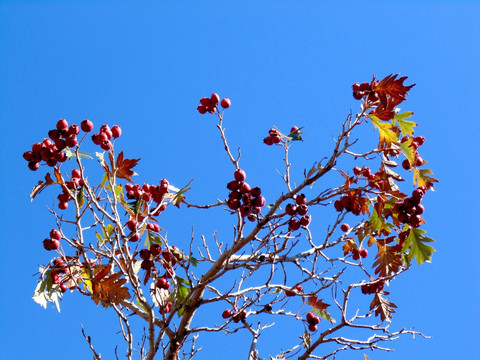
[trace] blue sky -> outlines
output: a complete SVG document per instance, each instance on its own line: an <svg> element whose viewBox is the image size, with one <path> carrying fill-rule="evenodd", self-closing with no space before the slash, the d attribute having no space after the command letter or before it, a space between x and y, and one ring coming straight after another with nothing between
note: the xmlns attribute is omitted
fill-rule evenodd
<svg viewBox="0 0 480 360"><path fill-rule="evenodd" d="M235 146L242 146L242 165L258 183L275 177L275 166L281 166L281 153L260 143L272 124L286 131L293 125L305 126L305 138L292 155L298 177L308 165L329 153L333 137L350 110L357 111L359 104L351 97L351 84L394 73L410 76L408 82L416 83L402 109L414 111L419 133L428 139L421 152L441 182L425 200L425 229L436 241L433 261L400 277L390 286L391 298L399 307L392 328L412 327L434 337L430 340L403 338L395 343L396 353L367 353L371 359L471 359L480 357L477 326L479 315L478 205L478 119L480 60L479 1L337 1L233 1L229 2L93 1L0 1L0 157L2 161L0 187L3 250L0 256L3 295L0 300L0 355L2 359L90 358L90 352L81 335L80 322L99 344L105 359L113 358L113 347L118 341L117 322L108 312L76 294L66 294L60 315L51 308L44 310L32 301L37 265L51 260L40 244L54 224L45 207L57 193L48 189L31 204L28 195L42 173L29 171L21 156L33 143L41 140L60 117L76 123L88 117L96 124L119 124L123 130L121 146L130 157L142 157L137 170L140 182L153 182L165 177L178 187L195 178L189 200L202 202L217 198L231 176L231 168L223 153L213 118L196 113L198 99L215 91L233 100L226 118L228 135ZM164 219L172 237L188 239L193 223L197 233L209 234L216 228L226 229L230 225L203 221L196 212L171 213ZM199 358L220 358L229 344L208 339ZM366 128L360 135L376 140L372 128ZM342 358L363 358L362 353L349 354ZM277 189L273 180L271 194Z"/></svg>

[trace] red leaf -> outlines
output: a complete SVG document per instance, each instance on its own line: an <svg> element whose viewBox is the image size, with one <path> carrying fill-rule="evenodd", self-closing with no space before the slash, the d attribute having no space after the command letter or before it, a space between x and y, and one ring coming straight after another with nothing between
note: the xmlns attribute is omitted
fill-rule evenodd
<svg viewBox="0 0 480 360"><path fill-rule="evenodd" d="M323 310L324 310L331 305L322 302L324 301L321 299L317 300L317 296L310 296L307 301L307 304L311 306L316 309Z"/></svg>
<svg viewBox="0 0 480 360"><path fill-rule="evenodd" d="M137 175L134 171L130 170L134 167L135 167L140 159L124 159L124 155L122 150L122 152L120 152L117 158L115 169L115 173L118 178L122 178L128 180L129 182L133 182L131 178L131 176Z"/></svg>
<svg viewBox="0 0 480 360"><path fill-rule="evenodd" d="M408 78L405 76L397 79L398 74L395 75L391 74L384 78L376 86L373 80L372 92L375 92L378 96L380 104L377 107L373 114L381 120L387 120L392 119L395 115L394 111L395 107L405 100L408 92L415 84L407 86L403 85L403 82Z"/></svg>

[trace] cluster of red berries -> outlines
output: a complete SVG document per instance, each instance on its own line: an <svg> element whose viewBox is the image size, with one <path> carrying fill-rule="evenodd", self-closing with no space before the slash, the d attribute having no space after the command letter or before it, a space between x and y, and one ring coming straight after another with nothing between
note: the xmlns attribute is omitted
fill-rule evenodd
<svg viewBox="0 0 480 360"><path fill-rule="evenodd" d="M50 232L50 238L48 238L43 241L43 245L45 249L49 251L52 250L57 250L60 246L60 239L62 238L61 234L58 230L54 229L53 228Z"/></svg>
<svg viewBox="0 0 480 360"><path fill-rule="evenodd" d="M57 163L66 161L67 157L63 149L75 147L78 143L77 136L80 130L78 125L73 124L70 127L65 119L60 119L56 125L56 129L52 129L48 133L49 138L45 138L42 142L34 143L31 151L28 151L23 154L24 159L28 162L28 166L30 170L34 171L38 169L43 160L48 166L53 167L57 165Z"/></svg>
<svg viewBox="0 0 480 360"><path fill-rule="evenodd" d="M357 248L353 248L352 251L352 257L354 260L358 260L361 258L359 257L366 258L368 255L368 250L363 248L359 249Z"/></svg>
<svg viewBox="0 0 480 360"><path fill-rule="evenodd" d="M298 285L293 288L289 290L285 290L285 295L288 297L292 297L296 295L302 294L304 291L303 287L300 285Z"/></svg>
<svg viewBox="0 0 480 360"><path fill-rule="evenodd" d="M351 212L355 215L359 215L361 212L361 205L359 201L358 200L358 195L354 192L349 192L349 193L343 196L339 199L334 202L334 206L336 210L340 212L344 210Z"/></svg>
<svg viewBox="0 0 480 360"><path fill-rule="evenodd" d="M308 325L308 327L309 331L313 332L317 331L318 327L316 326L320 323L320 319L315 313L311 312L309 312L306 314L306 318Z"/></svg>
<svg viewBox="0 0 480 360"><path fill-rule="evenodd" d="M405 159L402 163L402 167L406 170L410 170L412 169L412 165L416 166L416 167L424 165L425 161L421 158L419 154L416 150L422 145L423 145L426 140L424 136L418 136L414 138L411 138L407 136L406 136L402 138L401 143L403 143L409 140L410 139L412 139L411 144L408 146L411 147L415 150L414 153L414 164L411 164L408 159Z"/></svg>
<svg viewBox="0 0 480 360"><path fill-rule="evenodd" d="M217 111L219 102L223 109L228 109L231 105L231 101L229 98L225 98L220 101L220 98L218 94L214 93L213 93L210 98L206 97L201 98L200 100L200 104L197 108L200 114L210 113L214 113Z"/></svg>
<svg viewBox="0 0 480 360"><path fill-rule="evenodd" d="M160 185L151 185L144 183L142 187L138 184L133 184L127 183L125 186L126 195L127 199L132 199L137 200L141 199L146 202L153 200L157 205L161 204L164 198L165 194L169 193L169 182L165 179L160 180ZM157 216L166 209L167 204L163 204L151 215Z"/></svg>
<svg viewBox="0 0 480 360"><path fill-rule="evenodd" d="M92 135L92 139L93 143L100 146L102 150L107 151L111 149L112 147L111 139L120 137L122 133L121 129L117 124L110 129L109 125L103 124L105 125L101 125L99 132Z"/></svg>
<svg viewBox="0 0 480 360"><path fill-rule="evenodd" d="M55 258L51 267L50 277L52 278L52 284L60 284L60 288L63 293L67 290L67 286L63 282L64 278L60 275L67 272L67 265L64 260L60 258Z"/></svg>
<svg viewBox="0 0 480 360"><path fill-rule="evenodd" d="M231 191L226 202L227 206L232 210L238 210L242 217L246 217L251 221L255 221L261 211L261 208L266 204L266 200L261 194L261 189L258 187L251 187L246 181L246 174L244 170L240 169L236 169L234 173L234 179L227 184L227 188Z"/></svg>
<svg viewBox="0 0 480 360"><path fill-rule="evenodd" d="M266 145L271 146L271 145L280 143L282 139L282 134L277 129L273 128L269 130L269 136L264 138L263 141ZM294 131L298 129L294 129L295 127L291 129Z"/></svg>
<svg viewBox="0 0 480 360"><path fill-rule="evenodd" d="M378 100L378 94L371 90L378 85L378 81L373 81L375 82L371 83L364 82L360 84L358 83L353 84L352 87L353 92L353 96L356 100L360 100L361 99L365 96L367 96L367 100L373 102Z"/></svg>
<svg viewBox="0 0 480 360"><path fill-rule="evenodd" d="M361 286L361 290L363 294L372 294L377 293L383 290L384 286L384 281L382 280L383 281L378 281L371 284L365 284Z"/></svg>
<svg viewBox="0 0 480 360"><path fill-rule="evenodd" d="M401 223L408 224L417 229L422 223L423 219L420 215L424 213L424 207L420 204L425 193L427 192L427 188L423 186L414 190L411 197L406 198L401 202L397 202L394 207L394 211L398 214L398 221Z"/></svg>
<svg viewBox="0 0 480 360"><path fill-rule="evenodd" d="M374 179L375 178L375 174L372 174L371 169L368 167L364 167L360 168L357 166L353 168L353 171L356 176L358 176L363 175L366 179L370 181Z"/></svg>
<svg viewBox="0 0 480 360"><path fill-rule="evenodd" d="M308 226L311 220L311 216L307 215L308 209L306 196L302 193L295 197L295 203L290 203L286 205L285 210L286 214L292 216L288 223L288 228L290 231L294 231L298 230L301 226Z"/></svg>
<svg viewBox="0 0 480 360"><path fill-rule="evenodd" d="M173 268L175 267L177 263L185 261L184 254L175 246L162 250L160 245L153 243L149 249L144 249L140 250L139 255L142 260L141 267L144 270L150 271L154 270L155 266L155 262L159 262L165 270L165 274L163 276L164 279L172 278L174 272ZM167 286L164 282L164 280L160 280L162 277L157 282L157 286L160 288L168 289L170 285Z"/></svg>
<svg viewBox="0 0 480 360"><path fill-rule="evenodd" d="M225 319L229 319L227 318L233 317L233 321L236 323L246 319L247 315L247 314L246 310L243 310L237 313L233 310L227 309L223 311L222 316Z"/></svg>

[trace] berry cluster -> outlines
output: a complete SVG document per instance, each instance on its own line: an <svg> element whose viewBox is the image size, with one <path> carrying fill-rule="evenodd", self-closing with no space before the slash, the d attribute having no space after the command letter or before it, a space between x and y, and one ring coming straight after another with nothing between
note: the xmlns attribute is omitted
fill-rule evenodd
<svg viewBox="0 0 480 360"><path fill-rule="evenodd" d="M152 243L149 249L144 249L140 250L139 255L142 260L141 267L144 270L151 272L153 271L156 272L155 262L159 262L165 270L165 274L158 280L161 281L156 283L159 288L169 289L170 285L165 284L164 280L159 280L162 278L166 279L171 278L174 274L174 267L185 260L184 255L176 246L171 246L170 248L162 250L161 246L158 244Z"/></svg>
<svg viewBox="0 0 480 360"><path fill-rule="evenodd" d="M285 290L285 295L288 297L292 297L299 294L302 294L304 291L303 287L300 285L298 285L293 288L289 290Z"/></svg>
<svg viewBox="0 0 480 360"><path fill-rule="evenodd" d="M368 255L368 250L363 248L357 249L359 248L353 248L352 251L352 257L354 260L358 260L361 258L359 257L366 258Z"/></svg>
<svg viewBox="0 0 480 360"><path fill-rule="evenodd" d="M340 212L344 210L351 212L355 215L359 215L361 212L361 204L359 200L359 196L353 191L354 192L350 192L334 202L334 206L336 210Z"/></svg>
<svg viewBox="0 0 480 360"><path fill-rule="evenodd" d="M51 267L50 276L52 280L52 284L59 284L61 291L64 292L67 290L67 286L64 282L65 278L60 275L63 274L67 272L67 265L64 260L60 258L56 258L53 262Z"/></svg>
<svg viewBox="0 0 480 360"><path fill-rule="evenodd" d="M361 286L361 290L363 294L372 294L377 293L383 290L384 286L384 282L383 280L381 281L377 281L373 283L369 284L365 284Z"/></svg>
<svg viewBox="0 0 480 360"><path fill-rule="evenodd" d="M201 98L200 100L200 104L197 108L200 114L210 113L214 114L213 113L217 112L219 102L223 109L228 109L231 105L231 101L229 98L225 98L220 101L220 98L218 94L214 93L213 93L210 98L206 97Z"/></svg>
<svg viewBox="0 0 480 360"><path fill-rule="evenodd" d="M277 129L273 128L269 130L269 136L263 139L263 141L266 145L271 146L271 145L280 143L282 140L282 134ZM292 128L293 131L297 130L298 128L296 129Z"/></svg>
<svg viewBox="0 0 480 360"><path fill-rule="evenodd" d="M411 197L406 198L401 202L397 202L394 207L394 211L398 214L397 218L400 223L408 224L415 228L417 228L423 223L423 219L420 215L424 213L424 207L420 204L425 193L427 192L427 188L423 186L414 190Z"/></svg>
<svg viewBox="0 0 480 360"><path fill-rule="evenodd" d="M43 245L45 249L49 251L52 250L57 250L60 246L60 239L62 238L61 234L58 230L54 229L53 228L50 232L50 238L48 238L43 241Z"/></svg>
<svg viewBox="0 0 480 360"><path fill-rule="evenodd" d="M298 230L301 226L308 226L311 220L311 216L307 215L308 209L306 196L302 193L295 197L295 203L290 203L286 205L285 210L286 214L292 216L288 223L288 228L290 231L294 231Z"/></svg>
<svg viewBox="0 0 480 360"><path fill-rule="evenodd" d="M408 159L405 159L402 163L402 167L406 170L411 170L413 166L417 167L425 164L425 161L420 156L417 150L421 145L423 145L426 140L424 136L418 136L414 138L411 138L407 136L406 136L402 138L401 143L403 143L411 139L411 144L408 146L413 148L414 150L414 164L411 164Z"/></svg>
<svg viewBox="0 0 480 360"><path fill-rule="evenodd" d="M165 210L167 205L164 203L162 204L165 194L169 193L169 182L165 179L160 180L160 185L151 185L144 183L142 187L138 184L133 184L127 183L125 186L126 195L127 199L134 200L138 200L142 199L143 201L148 202L152 200L157 204L154 208L159 208L151 215L157 216L163 211ZM160 208L157 206L161 204Z"/></svg>
<svg viewBox="0 0 480 360"><path fill-rule="evenodd" d="M251 221L255 221L261 211L261 208L266 204L266 200L261 194L261 189L258 187L251 188L249 184L245 182L246 178L246 173L241 169L236 169L234 173L234 179L227 184L227 188L231 191L226 202L227 206L232 210L238 210L242 217L246 217Z"/></svg>
<svg viewBox="0 0 480 360"><path fill-rule="evenodd" d="M229 319L227 318L233 317L233 321L236 323L237 323L246 319L247 315L247 314L246 310L243 310L237 313L235 313L235 310L233 310L227 309L223 311L222 316L225 319Z"/></svg>
<svg viewBox="0 0 480 360"><path fill-rule="evenodd" d="M105 124L100 127L99 132L92 135L92 139L93 143L100 146L103 151L109 151L113 146L110 139L120 137L122 132L120 127L116 125L111 128Z"/></svg>
<svg viewBox="0 0 480 360"><path fill-rule="evenodd" d="M378 81L373 81L375 82L371 83L364 82L360 84L358 83L353 84L352 87L353 92L353 96L356 100L360 100L361 99L365 96L367 96L367 100L373 102L378 100L378 94L371 90L378 85Z"/></svg>
<svg viewBox="0 0 480 360"><path fill-rule="evenodd" d="M306 318L308 325L308 329L312 332L313 332L317 331L318 327L316 326L320 323L320 319L315 313L311 312L309 312L306 314Z"/></svg>
<svg viewBox="0 0 480 360"><path fill-rule="evenodd" d="M360 168L357 166L353 168L353 171L356 176L358 176L363 175L366 179L370 181L374 179L375 177L374 173L373 175L370 168L368 167L364 167Z"/></svg>
<svg viewBox="0 0 480 360"><path fill-rule="evenodd" d="M57 163L66 161L67 157L63 149L75 147L78 143L77 136L80 130L78 126L74 124L69 126L67 121L64 119L60 119L56 125L56 129L52 129L48 133L49 138L45 138L42 142L34 143L31 151L28 151L23 154L24 159L28 162L28 166L30 170L34 171L38 169L43 160L48 166L53 167L57 165Z"/></svg>

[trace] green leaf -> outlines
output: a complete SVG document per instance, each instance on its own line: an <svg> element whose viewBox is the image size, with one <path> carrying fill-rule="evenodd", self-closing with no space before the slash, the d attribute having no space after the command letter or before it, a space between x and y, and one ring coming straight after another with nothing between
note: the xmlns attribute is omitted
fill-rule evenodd
<svg viewBox="0 0 480 360"><path fill-rule="evenodd" d="M190 285L189 281L186 279L176 276L176 280L178 283L187 284L185 285Z"/></svg>
<svg viewBox="0 0 480 360"><path fill-rule="evenodd" d="M102 187L105 185L108 179L108 177L106 173L105 173L102 178L102 180L99 186Z"/></svg>
<svg viewBox="0 0 480 360"><path fill-rule="evenodd" d="M410 146L412 142L412 138L411 138L406 141L400 144L400 146L402 149L405 156L411 164L415 164L415 150Z"/></svg>
<svg viewBox="0 0 480 360"><path fill-rule="evenodd" d="M398 141L398 138L396 132L391 129L395 126L392 123L388 122L384 122L374 115L369 115L369 117L372 121L373 124L375 128L379 130L379 133L380 143L385 143L388 145L390 144Z"/></svg>
<svg viewBox="0 0 480 360"><path fill-rule="evenodd" d="M415 228L411 228L410 234L404 243L402 251L404 252L408 249L410 249L406 259L410 262L414 257L416 260L418 265L420 265L427 261L431 260L432 253L436 250L431 246L426 243L434 242L434 240L423 235L427 232L424 230Z"/></svg>
<svg viewBox="0 0 480 360"><path fill-rule="evenodd" d="M96 233L96 237L100 244L102 245L104 242L104 240L101 235L97 232Z"/></svg>
<svg viewBox="0 0 480 360"><path fill-rule="evenodd" d="M191 264L195 267L197 267L198 263L198 260L194 257L190 257L190 259L189 259Z"/></svg>
<svg viewBox="0 0 480 360"><path fill-rule="evenodd" d="M372 227L373 230L378 232L379 233L380 233L385 230L387 233L391 233L390 229L394 226L393 225L385 221L384 217L379 217L375 208L374 208L372 213L368 222Z"/></svg>
<svg viewBox="0 0 480 360"><path fill-rule="evenodd" d="M152 243L158 244L160 245L164 245L164 243L161 237L152 233L149 231L147 231L147 234L145 242L145 246L149 248ZM161 230L163 230L162 228Z"/></svg>
<svg viewBox="0 0 480 360"><path fill-rule="evenodd" d="M325 319L331 323L332 324L336 322L337 321L333 318L331 316L326 310L322 309L315 309L314 312L315 312L321 317Z"/></svg>
<svg viewBox="0 0 480 360"><path fill-rule="evenodd" d="M413 128L418 125L415 122L411 121L403 120L410 117L413 115L413 112L408 111L400 114L395 115L394 120L393 118L394 123L396 122L400 128L401 132L402 132L403 136L409 135L413 135L414 134L414 130Z"/></svg>
<svg viewBox="0 0 480 360"><path fill-rule="evenodd" d="M136 299L135 304L136 302L136 305L142 309L145 313L148 313L148 311L140 301L137 295Z"/></svg>
<svg viewBox="0 0 480 360"><path fill-rule="evenodd" d="M77 201L80 209L81 208L82 208L84 204L85 201L84 196L84 190L83 186L81 187L80 187L77 193Z"/></svg>
<svg viewBox="0 0 480 360"><path fill-rule="evenodd" d="M66 153L67 159L70 160L77 155L76 154L76 153L70 149L66 149L65 151ZM93 159L91 155L89 153L83 152L78 151L78 157L81 158L89 159Z"/></svg>
<svg viewBox="0 0 480 360"><path fill-rule="evenodd" d="M418 169L416 166L414 169L414 185L418 187L423 186L427 186L433 185L434 182L439 182L439 180L429 175L433 175L433 172L429 169Z"/></svg>
<svg viewBox="0 0 480 360"><path fill-rule="evenodd" d="M189 288L181 283L178 283L177 291L176 294L176 298L180 301L182 301L188 296L189 292Z"/></svg>

